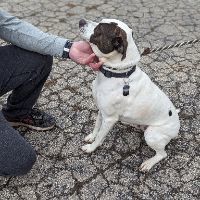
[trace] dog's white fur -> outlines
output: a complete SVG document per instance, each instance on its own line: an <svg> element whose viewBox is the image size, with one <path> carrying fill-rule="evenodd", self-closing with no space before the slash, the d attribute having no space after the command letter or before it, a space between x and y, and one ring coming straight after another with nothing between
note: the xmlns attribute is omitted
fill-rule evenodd
<svg viewBox="0 0 200 200"><path fill-rule="evenodd" d="M144 132L145 140L150 147L156 151L156 155L141 164L141 170L144 171L151 169L152 166L167 156L165 149L165 147L171 139L177 136L179 131L180 125L178 114L174 106L167 96L159 89L141 69L137 66L135 72L129 77L130 93L128 96L123 96L122 91L124 84L124 78L106 78L101 72L97 72L97 76L93 83L93 95L99 110L94 131L85 138L85 142L91 142L93 143L82 146L82 150L89 153L94 151L99 146L102 144L106 136L113 126L118 120L125 123L148 126ZM97 46L91 43L91 47L100 60L104 61L105 65L122 70L126 67L136 65L140 59L140 55L133 39L132 34L132 30L127 25L120 21L112 19L105 19L100 22L107 23L114 22L118 24L118 26L126 32L127 36L128 46L125 59L121 61L122 55L116 51L114 51L108 54L104 54L99 50ZM93 33L94 29L98 24L87 20L87 24L81 28L82 37L89 41L90 37ZM172 116L168 116L171 109Z"/></svg>

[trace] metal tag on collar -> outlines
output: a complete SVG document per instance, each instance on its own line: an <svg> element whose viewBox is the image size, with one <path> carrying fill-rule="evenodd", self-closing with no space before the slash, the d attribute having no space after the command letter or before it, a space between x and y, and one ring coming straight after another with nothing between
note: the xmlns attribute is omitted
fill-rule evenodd
<svg viewBox="0 0 200 200"><path fill-rule="evenodd" d="M126 83L123 87L123 96L128 96L129 94L129 90L130 86L127 84Z"/></svg>

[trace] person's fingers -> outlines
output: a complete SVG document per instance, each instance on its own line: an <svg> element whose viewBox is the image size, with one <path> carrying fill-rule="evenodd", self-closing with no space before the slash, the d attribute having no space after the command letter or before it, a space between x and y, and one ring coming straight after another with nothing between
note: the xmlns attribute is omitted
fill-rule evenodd
<svg viewBox="0 0 200 200"><path fill-rule="evenodd" d="M103 64L103 62L101 60L100 62L96 63L96 67L98 68L102 66Z"/></svg>
<svg viewBox="0 0 200 200"><path fill-rule="evenodd" d="M89 63L88 65L95 71L99 70L100 66L104 63L103 62L100 62L96 63Z"/></svg>
<svg viewBox="0 0 200 200"><path fill-rule="evenodd" d="M98 67L97 69L95 63L89 63L88 65L95 71L99 70L98 69Z"/></svg>
<svg viewBox="0 0 200 200"><path fill-rule="evenodd" d="M88 64L94 62L94 60L96 56L93 52L92 54L88 56L88 57L83 60L83 64Z"/></svg>

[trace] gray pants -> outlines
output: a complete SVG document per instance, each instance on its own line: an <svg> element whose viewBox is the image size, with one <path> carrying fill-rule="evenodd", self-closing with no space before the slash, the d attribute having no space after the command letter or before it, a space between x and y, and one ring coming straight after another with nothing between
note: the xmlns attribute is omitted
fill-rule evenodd
<svg viewBox="0 0 200 200"><path fill-rule="evenodd" d="M46 56L38 54L33 52L27 51L12 45L0 47L0 96L1 96L10 91L12 91L11 95L8 97L6 107L5 105L0 114L0 175L6 176L11 175L13 176L26 174L32 167L35 162L36 158L36 154L30 144L26 142L22 136L15 130L11 127L4 117L13 118L23 116L29 114L33 106L37 100L44 84L51 70L53 60L51 56Z"/></svg>

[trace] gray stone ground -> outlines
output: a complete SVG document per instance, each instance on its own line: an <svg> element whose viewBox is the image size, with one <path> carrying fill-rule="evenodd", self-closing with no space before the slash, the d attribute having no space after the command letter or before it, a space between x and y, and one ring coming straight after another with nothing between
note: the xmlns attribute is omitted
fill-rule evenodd
<svg viewBox="0 0 200 200"><path fill-rule="evenodd" d="M200 79L200 46L197 44L190 47L186 47L155 54L142 58L143 70L152 78L154 82L168 94L176 106L181 109L180 117L181 123L180 135L167 146L168 157L157 165L148 173L141 173L138 168L142 161L152 156L154 152L146 145L141 131L118 123L107 137L103 145L96 151L89 155L82 152L80 148L84 143L83 138L92 131L97 112L92 96L90 87L95 75L88 67L81 66L69 61L59 61L55 59L53 70L38 102L39 107L53 114L57 119L57 126L53 131L45 132L38 132L25 129L19 129L25 138L33 145L37 152L38 158L34 167L28 175L22 177L0 178L0 200L15 200L22 199L26 200L67 199L71 200L86 199L102 199L107 200L146 199L150 200L161 199L189 199L193 200L198 199L199 191L199 176L200 160L199 153L200 111L200 95L199 91ZM154 47L164 44L173 44L173 42L194 39L200 37L200 2L196 0L169 1L163 0L108 0L92 0L76 0L72 1L64 0L0 0L0 7L48 32L76 40L80 39L77 32L79 19L83 17L94 20L98 20L102 18L114 18L122 20L134 29L135 37L140 49L150 46ZM5 95L0 102L5 102Z"/></svg>

